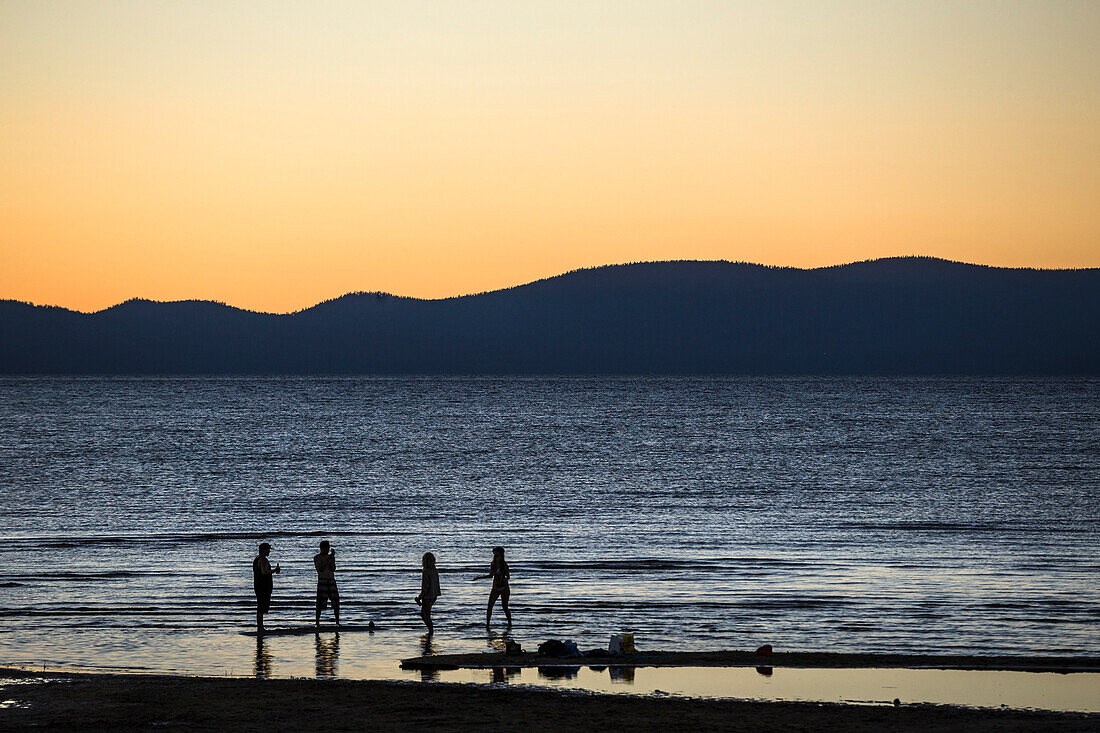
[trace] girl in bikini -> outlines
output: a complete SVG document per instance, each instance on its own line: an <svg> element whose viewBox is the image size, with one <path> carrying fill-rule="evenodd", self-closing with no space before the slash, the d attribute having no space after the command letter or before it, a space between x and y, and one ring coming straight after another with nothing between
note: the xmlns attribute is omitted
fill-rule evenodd
<svg viewBox="0 0 1100 733"><path fill-rule="evenodd" d="M498 546L493 549L493 557L489 575L479 576L477 580L492 578L493 583L488 602L486 621L486 626L489 627L494 606L498 598L506 615L508 628L512 626L512 618L508 603L510 595L509 583L510 575L509 567L505 560L503 547Z"/></svg>

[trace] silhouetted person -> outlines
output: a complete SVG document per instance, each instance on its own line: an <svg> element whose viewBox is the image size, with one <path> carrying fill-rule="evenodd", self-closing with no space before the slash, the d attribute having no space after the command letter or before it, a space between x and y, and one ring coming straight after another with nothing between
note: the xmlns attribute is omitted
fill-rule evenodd
<svg viewBox="0 0 1100 733"><path fill-rule="evenodd" d="M336 624L339 628L339 594L334 574L336 569L335 558L335 550L330 548L330 544L327 540L320 543L320 551L313 559L318 576L316 603L315 626L319 626L321 613L329 602L331 602Z"/></svg>
<svg viewBox="0 0 1100 733"><path fill-rule="evenodd" d="M493 609L497 599L499 598L507 619L508 627L512 625L512 618L508 603L510 595L509 583L510 571L504 557L504 547L498 546L493 549L493 558L489 574L475 579L482 579L493 578L493 583L488 602L486 621L486 626L490 626Z"/></svg>
<svg viewBox="0 0 1100 733"><path fill-rule="evenodd" d="M421 608L421 616L428 630L429 635L434 633L434 626L431 617L431 610L434 603L441 594L441 591L438 572L436 568L436 559L433 553L429 552L422 556L422 574L421 593L414 599Z"/></svg>
<svg viewBox="0 0 1100 733"><path fill-rule="evenodd" d="M281 573L278 563L273 571L267 558L270 552L271 547L269 543L264 542L259 545L258 549L259 553L253 562L254 588L257 600L257 634L262 634L265 630L262 617L268 612L273 588L273 573Z"/></svg>

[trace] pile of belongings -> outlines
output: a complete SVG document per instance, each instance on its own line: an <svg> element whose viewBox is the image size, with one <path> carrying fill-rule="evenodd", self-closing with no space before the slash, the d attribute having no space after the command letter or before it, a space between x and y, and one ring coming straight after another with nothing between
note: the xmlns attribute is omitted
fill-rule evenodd
<svg viewBox="0 0 1100 733"><path fill-rule="evenodd" d="M565 640L551 639L538 646L538 655L546 657L567 658L573 658L583 656L576 643L571 640Z"/></svg>
<svg viewBox="0 0 1100 733"><path fill-rule="evenodd" d="M617 656L625 654L632 654L636 653L633 633L614 634L610 640L608 650L609 655L613 656Z"/></svg>

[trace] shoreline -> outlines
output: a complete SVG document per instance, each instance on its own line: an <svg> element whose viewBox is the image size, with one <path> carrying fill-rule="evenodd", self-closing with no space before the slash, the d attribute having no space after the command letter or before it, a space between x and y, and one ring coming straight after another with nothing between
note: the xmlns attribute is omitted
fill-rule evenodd
<svg viewBox="0 0 1100 733"><path fill-rule="evenodd" d="M835 669L889 668L1080 673L1100 673L1100 657L991 656L985 655L938 655L814 652L775 652L768 654L745 651L727 650L703 652L679 652L657 651L611 656L606 654L568 658L539 656L536 652L510 655L495 652L412 657L401 661L402 669L475 669L505 667L521 668L529 667L781 667Z"/></svg>
<svg viewBox="0 0 1100 733"><path fill-rule="evenodd" d="M189 730L271 731L321 727L332 730L360 730L368 728L449 731L485 726L511 728L532 727L582 731L628 727L642 732L697 727L716 730L743 731L781 730L870 731L886 728L898 731L956 730L971 733L1006 730L1095 731L1100 715L916 704L896 706L798 702L769 702L648 695L623 695L505 685L348 680L228 678L154 674L80 673L45 673L15 669L0 669L0 676L19 681L3 688L6 706L0 709L0 730L70 730L74 729L121 730L185 727Z"/></svg>

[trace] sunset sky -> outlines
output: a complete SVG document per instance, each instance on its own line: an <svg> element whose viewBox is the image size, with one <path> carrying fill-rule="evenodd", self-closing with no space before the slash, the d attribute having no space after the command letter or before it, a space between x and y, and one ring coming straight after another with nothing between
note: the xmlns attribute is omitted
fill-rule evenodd
<svg viewBox="0 0 1100 733"><path fill-rule="evenodd" d="M655 259L726 259L808 267L901 254L924 254L995 265L1057 267L1100 265L1100 1L809 2L595 1L505 2L209 2L0 0L0 297L93 311L132 297L218 300L258 310L289 311L357 289L437 298L498 288L586 266Z"/></svg>

